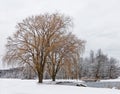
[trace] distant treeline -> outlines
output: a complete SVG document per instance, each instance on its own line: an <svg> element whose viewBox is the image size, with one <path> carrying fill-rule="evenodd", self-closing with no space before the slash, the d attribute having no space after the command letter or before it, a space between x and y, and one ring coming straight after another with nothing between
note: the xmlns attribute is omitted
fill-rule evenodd
<svg viewBox="0 0 120 94"><path fill-rule="evenodd" d="M120 67L119 63L116 59L111 57L112 58L108 58L108 56L104 54L101 50L97 50L99 51L96 53L94 51L90 51L90 56L85 58L80 58L79 63L76 65L69 65L61 67L60 71L57 73L56 78L57 79L114 79L120 76ZM35 79L37 78L37 74L28 66L24 66L26 67L11 68L13 69L4 70L0 70L0 77L3 78L12 78L29 79ZM51 79L51 78L47 69L47 66L45 69L44 75L44 79Z"/></svg>

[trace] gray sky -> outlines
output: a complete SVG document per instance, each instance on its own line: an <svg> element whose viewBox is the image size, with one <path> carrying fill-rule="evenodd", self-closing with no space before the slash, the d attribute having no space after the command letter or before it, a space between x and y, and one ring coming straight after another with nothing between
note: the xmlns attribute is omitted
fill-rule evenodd
<svg viewBox="0 0 120 94"><path fill-rule="evenodd" d="M5 48L6 38L11 35L12 35L13 32L15 32L15 25L19 22L20 22L25 18L29 16L38 14L46 12L50 12L50 13L58 11L61 13L63 13L72 17L73 18L74 26L74 32L78 37L87 41L85 55L87 55L91 49L95 50L95 51L100 48L107 54L110 56L112 56L119 59L120 53L120 42L119 44L120 38L120 0L0 0L0 58L2 57L5 50Z"/></svg>

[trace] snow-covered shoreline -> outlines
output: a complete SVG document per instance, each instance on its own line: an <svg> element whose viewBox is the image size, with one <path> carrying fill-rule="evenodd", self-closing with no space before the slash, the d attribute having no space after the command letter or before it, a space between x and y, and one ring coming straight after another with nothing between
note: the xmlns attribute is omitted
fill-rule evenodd
<svg viewBox="0 0 120 94"><path fill-rule="evenodd" d="M113 89L99 88L82 87L72 86L56 85L50 84L52 85L48 84L38 84L36 80L28 80L12 79L0 79L0 94L120 94L120 90Z"/></svg>

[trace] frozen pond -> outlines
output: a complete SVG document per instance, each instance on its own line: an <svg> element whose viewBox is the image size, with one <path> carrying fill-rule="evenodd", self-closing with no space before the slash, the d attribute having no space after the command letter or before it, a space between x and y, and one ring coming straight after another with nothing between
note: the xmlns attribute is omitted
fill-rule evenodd
<svg viewBox="0 0 120 94"><path fill-rule="evenodd" d="M118 81L119 82L115 81L117 82L82 82L88 86L86 87L91 87L104 88L115 88L120 89L120 82Z"/></svg>

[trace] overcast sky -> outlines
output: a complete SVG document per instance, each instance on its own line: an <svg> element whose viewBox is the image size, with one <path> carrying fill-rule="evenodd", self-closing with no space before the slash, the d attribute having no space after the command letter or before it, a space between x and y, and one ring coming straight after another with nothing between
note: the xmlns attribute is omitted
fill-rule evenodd
<svg viewBox="0 0 120 94"><path fill-rule="evenodd" d="M120 60L119 58L120 56L120 42L119 44L120 38L120 0L0 0L0 58L2 57L5 50L5 48L6 38L11 35L12 35L13 32L15 32L15 27L17 23L22 21L25 18L32 15L35 15L46 12L52 13L57 11L66 15L72 16L74 24L74 29L73 33L77 35L78 37L87 41L85 55L87 55L91 49L96 51L97 49L101 48L104 52L110 56L114 57Z"/></svg>

